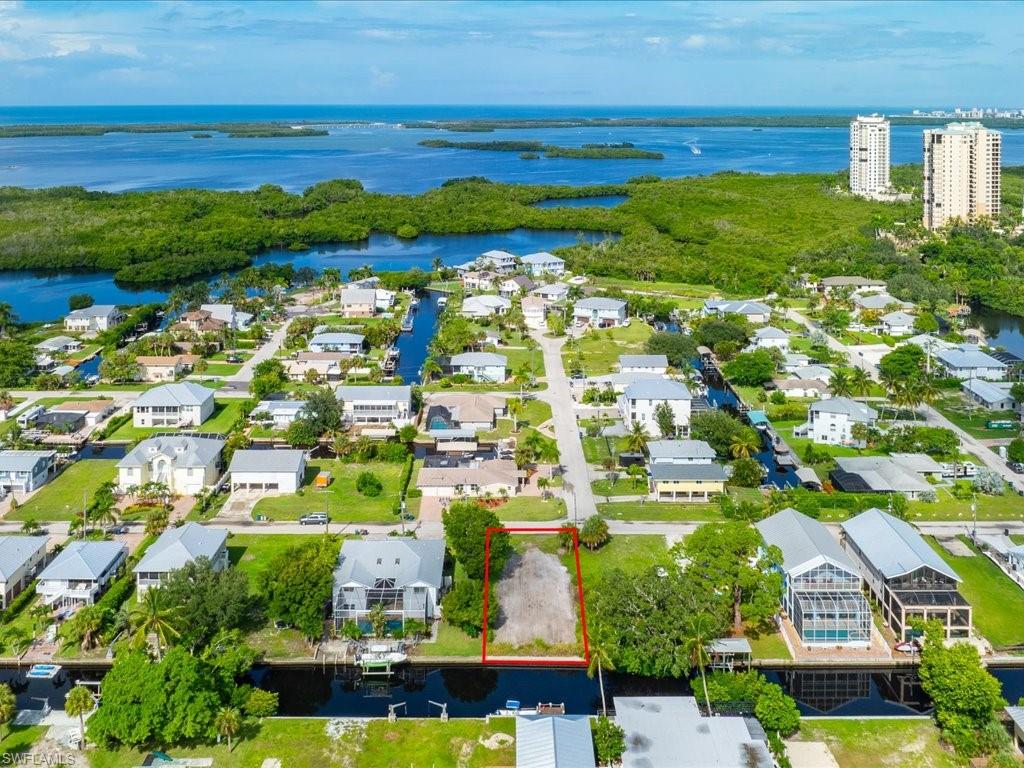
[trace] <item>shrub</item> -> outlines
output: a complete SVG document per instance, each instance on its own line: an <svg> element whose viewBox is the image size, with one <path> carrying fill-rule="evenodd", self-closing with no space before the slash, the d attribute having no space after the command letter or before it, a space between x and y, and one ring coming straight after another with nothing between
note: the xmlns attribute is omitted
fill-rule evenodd
<svg viewBox="0 0 1024 768"><path fill-rule="evenodd" d="M599 764L607 765L617 763L626 749L624 729L616 724L605 716L600 715L594 725L593 730L593 738L597 759Z"/></svg>
<svg viewBox="0 0 1024 768"><path fill-rule="evenodd" d="M372 497L377 497L383 492L383 485L379 478L373 473L369 471L364 471L357 476L356 487L358 492L365 496Z"/></svg>

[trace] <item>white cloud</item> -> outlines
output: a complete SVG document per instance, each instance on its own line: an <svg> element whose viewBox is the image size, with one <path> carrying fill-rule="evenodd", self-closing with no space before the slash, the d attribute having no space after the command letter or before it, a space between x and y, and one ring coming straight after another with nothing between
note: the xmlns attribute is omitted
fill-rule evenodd
<svg viewBox="0 0 1024 768"><path fill-rule="evenodd" d="M385 89L393 87L397 81L397 76L392 72L385 71L374 65L370 67L371 83L375 89Z"/></svg>
<svg viewBox="0 0 1024 768"><path fill-rule="evenodd" d="M708 43L708 38L702 34L691 34L682 41L682 45L684 48L697 50L705 48Z"/></svg>
<svg viewBox="0 0 1024 768"><path fill-rule="evenodd" d="M372 28L359 31L361 35L372 39L383 40L403 40L408 38L408 32L404 30L389 29L383 28Z"/></svg>
<svg viewBox="0 0 1024 768"><path fill-rule="evenodd" d="M644 37L644 42L650 45L660 45L666 42L666 38L657 36Z"/></svg>

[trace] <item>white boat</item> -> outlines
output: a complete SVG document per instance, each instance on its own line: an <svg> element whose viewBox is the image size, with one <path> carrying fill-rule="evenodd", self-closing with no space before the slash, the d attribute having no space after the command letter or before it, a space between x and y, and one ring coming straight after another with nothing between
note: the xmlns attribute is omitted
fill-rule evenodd
<svg viewBox="0 0 1024 768"><path fill-rule="evenodd" d="M388 645L372 645L364 652L358 655L356 661L365 670L376 670L385 671L398 664L402 664L408 661L408 655L400 649L395 649Z"/></svg>
<svg viewBox="0 0 1024 768"><path fill-rule="evenodd" d="M34 664L25 675L31 679L53 679L63 668L59 665L53 664Z"/></svg>

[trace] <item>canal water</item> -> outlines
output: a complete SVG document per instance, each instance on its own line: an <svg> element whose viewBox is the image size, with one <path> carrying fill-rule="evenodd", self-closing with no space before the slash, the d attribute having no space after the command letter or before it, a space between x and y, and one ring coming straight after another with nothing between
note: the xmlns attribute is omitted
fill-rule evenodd
<svg viewBox="0 0 1024 768"><path fill-rule="evenodd" d="M983 306L975 306L968 320L968 326L981 329L984 333L989 346L1003 349L1024 359L1024 317L1014 315L1004 311Z"/></svg>
<svg viewBox="0 0 1024 768"><path fill-rule="evenodd" d="M436 332L440 310L437 300L444 294L434 291L425 291L420 296L418 306L413 318L412 330L400 334L395 344L400 353L397 369L398 374L406 384L419 384L421 380L421 370L428 353L428 346Z"/></svg>
<svg viewBox="0 0 1024 768"><path fill-rule="evenodd" d="M353 668L310 667L304 668L258 667L249 674L253 684L279 693L279 714L291 716L339 716L382 717L388 714L388 704L406 703L408 717L436 716L438 710L427 702L446 703L452 717L480 717L504 707L506 700L517 699L526 707L541 702L565 703L567 713L592 715L600 711L599 683L580 669L461 667L407 667L388 680L359 677ZM780 684L797 702L803 715L876 717L916 715L929 712L931 704L921 689L916 671L837 669L763 670L769 679ZM101 681L103 670L65 669L52 680L26 680L24 670L7 668L0 670L0 681L11 685L21 708L40 708L44 699L53 707L62 707L64 695L79 680ZM654 679L606 672L605 689L609 707L614 696L692 695L690 684L686 679ZM1013 702L1024 694L1024 668L991 670L1002 685L1002 697Z"/></svg>

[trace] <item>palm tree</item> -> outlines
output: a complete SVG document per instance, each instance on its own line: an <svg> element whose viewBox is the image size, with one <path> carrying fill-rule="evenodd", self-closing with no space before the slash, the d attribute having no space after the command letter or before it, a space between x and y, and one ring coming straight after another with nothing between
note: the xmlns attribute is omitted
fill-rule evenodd
<svg viewBox="0 0 1024 768"><path fill-rule="evenodd" d="M441 366L433 356L429 356L425 360L422 366L421 372L422 376L422 380L424 384L429 383L434 377L443 373Z"/></svg>
<svg viewBox="0 0 1024 768"><path fill-rule="evenodd" d="M603 670L615 671L615 667L606 649L603 639L596 635L590 639L589 649L590 653L590 659L587 670L588 677L592 679L596 674L598 678L602 704L602 714L607 716L606 698L603 683Z"/></svg>
<svg viewBox="0 0 1024 768"><path fill-rule="evenodd" d="M86 744L84 721L84 715L90 712L94 708L95 704L92 693L84 686L79 685L70 690L65 699L65 710L67 715L73 717L78 717L80 725L81 748L84 748Z"/></svg>
<svg viewBox="0 0 1024 768"><path fill-rule="evenodd" d="M80 648L84 651L89 651L96 645L105 622L106 612L97 605L82 607L73 619L74 627L81 636Z"/></svg>
<svg viewBox="0 0 1024 768"><path fill-rule="evenodd" d="M872 381L867 371L859 367L855 367L850 374L849 379L849 386L852 393L861 397L865 397L870 393L871 389Z"/></svg>
<svg viewBox="0 0 1024 768"><path fill-rule="evenodd" d="M131 623L134 629L136 641L141 645L146 642L150 634L155 635L156 643L157 659L161 660L163 647L168 644L168 638L178 637L180 633L174 626L174 609L166 607L162 591L158 588L151 588L145 591L141 600L130 613Z"/></svg>
<svg viewBox="0 0 1024 768"><path fill-rule="evenodd" d="M626 437L626 446L631 452L638 453L642 453L646 450L648 439L647 431L644 424L639 421L635 421Z"/></svg>
<svg viewBox="0 0 1024 768"><path fill-rule="evenodd" d="M556 441L546 440L540 444L537 455L537 459L540 463L547 464L549 469L549 478L553 477L554 468L559 464L560 455Z"/></svg>
<svg viewBox="0 0 1024 768"><path fill-rule="evenodd" d="M513 422L513 432L518 432L518 421L524 410L524 401L520 398L510 398L506 404L507 411Z"/></svg>
<svg viewBox="0 0 1024 768"><path fill-rule="evenodd" d="M335 430L330 433L331 449L337 458L341 458L343 455L347 454L351 447L351 441L347 432L340 430Z"/></svg>
<svg viewBox="0 0 1024 768"><path fill-rule="evenodd" d="M229 751L230 753L233 749L233 738L241 731L242 725L242 717L240 711L234 707L222 707L218 712L215 718L215 727L220 735L227 738Z"/></svg>
<svg viewBox="0 0 1024 768"><path fill-rule="evenodd" d="M706 704L710 715L710 702L705 673L705 669L711 660L707 648L708 644L714 639L709 634L711 627L711 618L706 612L701 612L692 619L689 626L688 636L684 646L691 665L696 667L700 673Z"/></svg>
<svg viewBox="0 0 1024 768"><path fill-rule="evenodd" d="M735 434L730 444L730 453L735 459L744 458L750 458L751 454L756 452L762 447L756 433L749 429L745 429Z"/></svg>
<svg viewBox="0 0 1024 768"><path fill-rule="evenodd" d="M850 395L852 390L852 383L850 375L845 370L836 370L833 374L830 380L829 387L833 395L838 396L846 397Z"/></svg>
<svg viewBox="0 0 1024 768"><path fill-rule="evenodd" d="M443 267L443 260L439 257L434 257L431 263L432 270L439 273Z"/></svg>
<svg viewBox="0 0 1024 768"><path fill-rule="evenodd" d="M17 321L17 317L13 310L13 307L7 302L0 302L0 335L7 336L11 328Z"/></svg>

